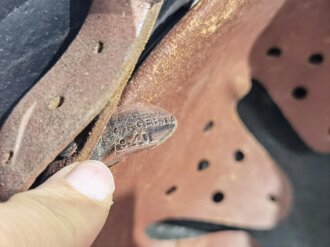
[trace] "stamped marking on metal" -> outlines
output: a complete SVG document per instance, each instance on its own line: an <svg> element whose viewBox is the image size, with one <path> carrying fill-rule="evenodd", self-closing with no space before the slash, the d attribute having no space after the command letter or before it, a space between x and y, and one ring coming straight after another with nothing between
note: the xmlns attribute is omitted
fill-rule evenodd
<svg viewBox="0 0 330 247"><path fill-rule="evenodd" d="M177 126L177 120L172 114L162 109L162 108L151 105L138 104L131 107L123 109L119 109L118 113L114 114L109 122L101 139L92 154L92 159L101 160L110 166L114 164L125 156L142 150L155 147L161 144L169 138L174 132Z"/></svg>
<svg viewBox="0 0 330 247"><path fill-rule="evenodd" d="M119 109L111 118L107 125L105 130L99 142L96 146L91 156L91 159L96 160L100 160L110 167L119 162L120 160L129 155L143 150L153 148L161 144L173 135L177 127L177 120L172 114L157 106L141 104L136 104L133 106ZM77 144L73 142L59 155L59 159L52 162L38 179L38 184L42 183L55 173L75 161L76 158L79 152Z"/></svg>

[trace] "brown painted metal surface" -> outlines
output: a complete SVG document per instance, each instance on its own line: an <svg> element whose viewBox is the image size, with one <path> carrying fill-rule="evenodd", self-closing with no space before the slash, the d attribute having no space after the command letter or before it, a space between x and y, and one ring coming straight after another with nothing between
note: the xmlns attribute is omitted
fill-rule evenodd
<svg viewBox="0 0 330 247"><path fill-rule="evenodd" d="M283 6L278 12L271 23L257 40L253 49L250 57L253 76L263 84L270 95L280 108L297 133L309 147L318 152L330 153L330 75L329 71L330 67L330 1L326 0L301 1L293 0L287 0Z"/></svg>
<svg viewBox="0 0 330 247"><path fill-rule="evenodd" d="M229 226L256 229L271 229L288 213L291 201L290 185L285 177L263 148L246 129L237 115L236 108L239 99L246 94L250 86L250 78L248 57L255 40L280 7L283 1L254 1L244 0L206 1L202 0L170 33L155 50L133 78L125 92L121 105L128 106L138 103L149 103L157 105L171 112L177 117L179 125L177 131L170 140L158 148L147 152L134 155L112 168L117 186L112 211L105 228L95 243L95 246L108 246L113 244L117 247L146 246L216 246L231 246L240 247L253 245L245 233L240 231L224 232L194 240L179 240L165 241L153 240L146 236L145 229L151 224L166 219L190 219L223 224Z"/></svg>
<svg viewBox="0 0 330 247"><path fill-rule="evenodd" d="M108 109L114 109L120 97L122 91L149 36L161 5L161 1L154 2L138 0L127 0L123 1L111 0L94 0L88 17L79 34L59 61L18 104L5 122L0 131L0 199L6 199L16 192L26 190L40 173L101 111L108 103Z"/></svg>

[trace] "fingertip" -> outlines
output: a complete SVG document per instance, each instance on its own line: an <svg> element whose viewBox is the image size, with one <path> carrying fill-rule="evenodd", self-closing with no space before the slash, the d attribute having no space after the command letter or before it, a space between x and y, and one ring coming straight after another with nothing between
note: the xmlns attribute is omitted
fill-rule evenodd
<svg viewBox="0 0 330 247"><path fill-rule="evenodd" d="M65 180L71 187L81 194L92 200L102 201L108 198L112 195L115 190L115 184L113 176L109 168L101 162L97 161L85 161L78 164L66 175Z"/></svg>

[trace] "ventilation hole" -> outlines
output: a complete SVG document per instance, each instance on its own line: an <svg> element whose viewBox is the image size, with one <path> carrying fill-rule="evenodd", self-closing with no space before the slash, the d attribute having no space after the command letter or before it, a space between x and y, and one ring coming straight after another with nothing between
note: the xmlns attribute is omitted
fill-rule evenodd
<svg viewBox="0 0 330 247"><path fill-rule="evenodd" d="M312 54L309 58L309 63L312 64L316 65L321 64L323 63L324 59L323 55L319 53L314 53L316 54Z"/></svg>
<svg viewBox="0 0 330 247"><path fill-rule="evenodd" d="M102 52L104 48L104 43L101 41L99 41L97 45L95 50L97 54L98 52L98 54L102 53Z"/></svg>
<svg viewBox="0 0 330 247"><path fill-rule="evenodd" d="M224 199L224 194L221 192L216 192L213 194L213 198L212 198L215 203L219 203L223 201Z"/></svg>
<svg viewBox="0 0 330 247"><path fill-rule="evenodd" d="M177 187L175 186L170 187L166 192L166 195L169 195L173 193L177 190Z"/></svg>
<svg viewBox="0 0 330 247"><path fill-rule="evenodd" d="M205 132L211 130L214 126L214 122L210 120L205 126L204 129Z"/></svg>
<svg viewBox="0 0 330 247"><path fill-rule="evenodd" d="M238 161L243 161L245 157L244 153L240 150L237 150L234 155L235 160Z"/></svg>
<svg viewBox="0 0 330 247"><path fill-rule="evenodd" d="M271 47L267 52L266 54L271 57L277 57L281 56L282 52L280 48L276 47Z"/></svg>
<svg viewBox="0 0 330 247"><path fill-rule="evenodd" d="M13 155L14 155L13 151L8 151L10 152L6 153L3 159L2 164L9 164L12 159Z"/></svg>
<svg viewBox="0 0 330 247"><path fill-rule="evenodd" d="M292 95L294 99L301 100L307 97L308 92L306 88L299 86L295 88L294 88L292 92Z"/></svg>
<svg viewBox="0 0 330 247"><path fill-rule="evenodd" d="M270 195L269 198L269 200L273 202L277 202L278 200L276 196L274 195Z"/></svg>
<svg viewBox="0 0 330 247"><path fill-rule="evenodd" d="M201 160L198 165L198 170L200 170L200 171L208 168L209 166L209 162L206 160Z"/></svg>
<svg viewBox="0 0 330 247"><path fill-rule="evenodd" d="M49 104L49 109L54 110L62 106L64 102L64 97L60 96L55 96L57 97L52 98Z"/></svg>

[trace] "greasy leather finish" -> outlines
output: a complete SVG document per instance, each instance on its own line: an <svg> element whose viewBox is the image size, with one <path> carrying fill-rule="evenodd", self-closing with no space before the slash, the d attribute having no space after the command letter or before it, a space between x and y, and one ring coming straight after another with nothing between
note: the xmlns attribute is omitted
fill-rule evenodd
<svg viewBox="0 0 330 247"><path fill-rule="evenodd" d="M300 1L294 0L287 0L285 4L278 12L272 22L257 40L251 54L251 64L253 75L256 79L260 81L277 104L293 127L308 146L317 152L330 153L330 75L329 71L330 65L330 31L329 27L330 19L330 1L326 0Z"/></svg>
<svg viewBox="0 0 330 247"><path fill-rule="evenodd" d="M28 89L36 83L41 75L60 48L70 32L72 26L77 27L81 26L77 19L71 16L83 16L86 12L83 7L86 5L88 10L89 1L84 1L84 4L77 4L77 0L57 0L59 1L47 0L42 1L36 0L1 0L0 5L0 99L0 126L4 118L10 111Z"/></svg>
<svg viewBox="0 0 330 247"><path fill-rule="evenodd" d="M270 229L287 214L290 207L291 197L290 187L287 180L265 151L247 131L237 115L236 108L238 100L248 92L250 81L249 67L247 58L257 37L281 5L282 1L275 1L271 4L267 1L201 1L170 33L152 53L131 81L122 99L121 106L129 106L139 102L155 104L171 112L177 117L179 125L177 131L169 141L156 149L130 157L112 168L117 184L113 209L105 228L95 243L95 246L106 246L110 243L116 243L117 247L136 246L193 246L190 239L185 245L185 240L164 242L150 239L145 235L145 230L150 224L166 219L190 219L213 222L234 227L256 229ZM217 240L203 240L204 246L212 242L224 247L226 236L231 239L236 247L253 246L249 241L240 241L244 233L240 231L216 233Z"/></svg>
<svg viewBox="0 0 330 247"><path fill-rule="evenodd" d="M149 1L133 0L120 1L112 0L95 0L92 4L90 13L85 23L77 37L60 60L25 96L17 105L3 125L0 132L0 199L4 200L17 192L27 189L41 172L100 112L107 103L111 109L115 106L151 31L162 2L154 3Z"/></svg>

